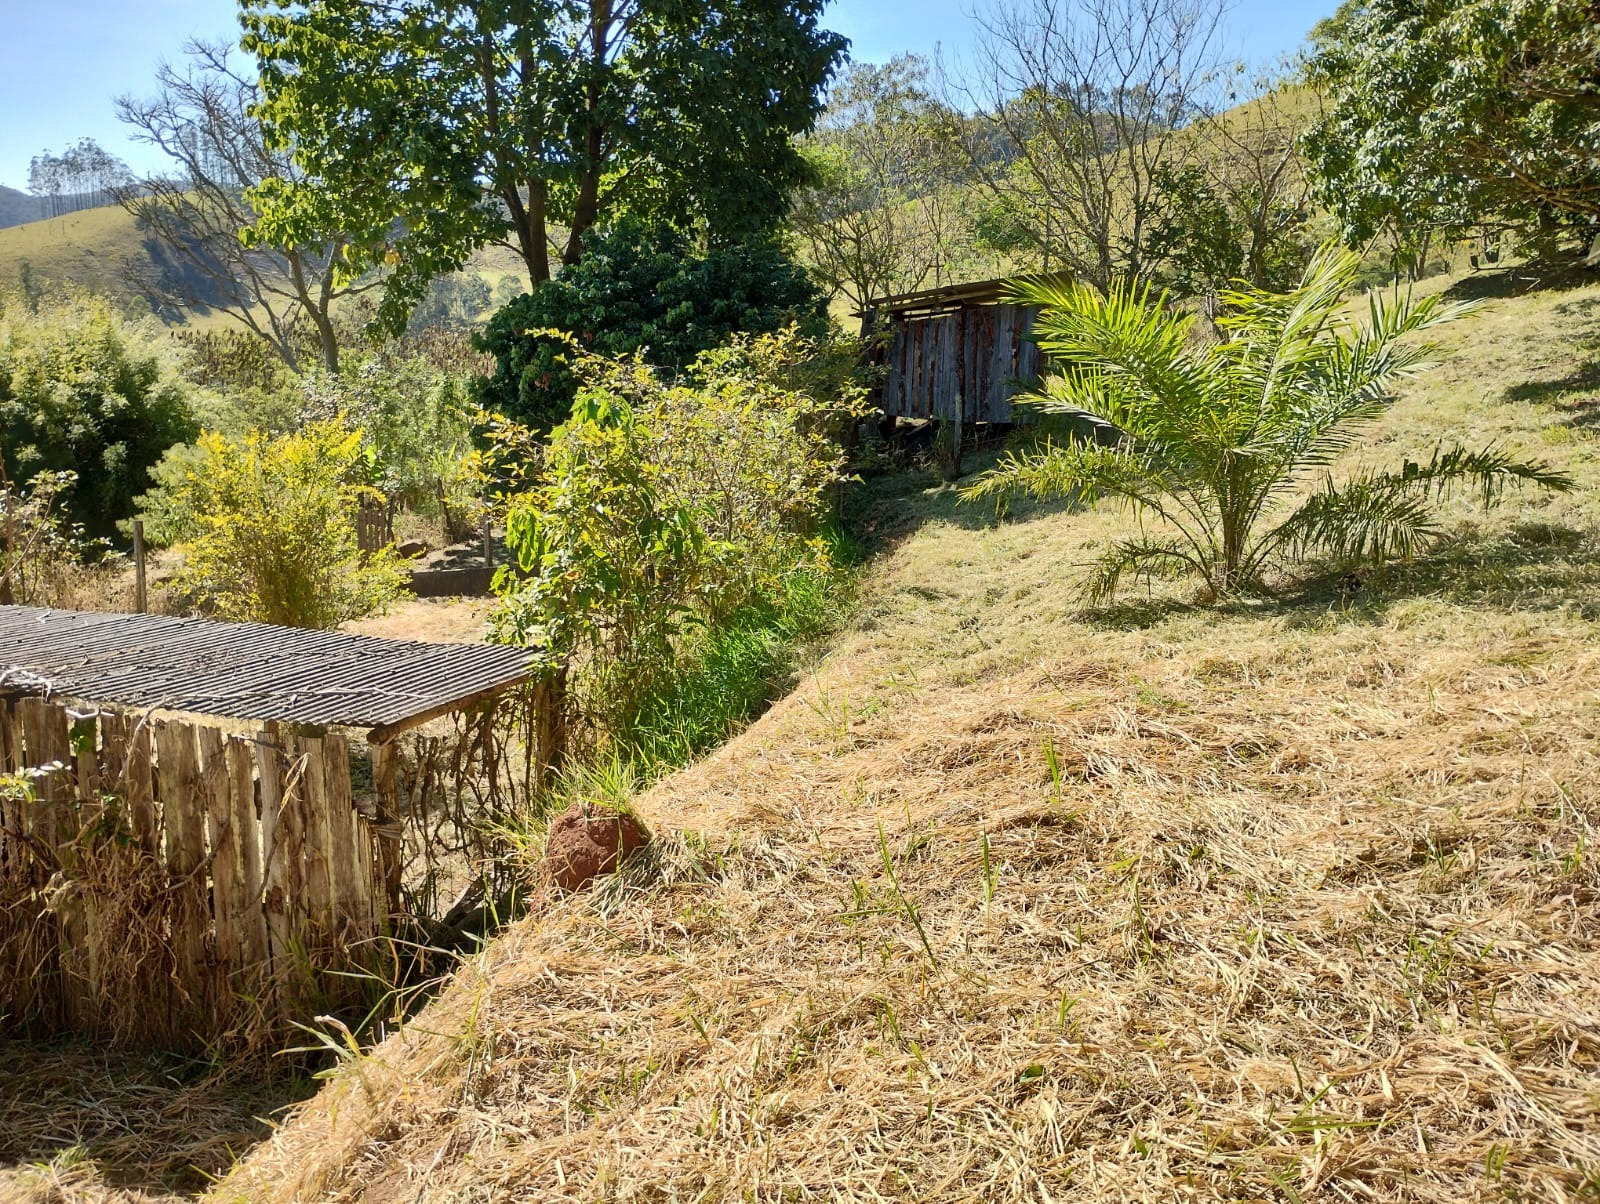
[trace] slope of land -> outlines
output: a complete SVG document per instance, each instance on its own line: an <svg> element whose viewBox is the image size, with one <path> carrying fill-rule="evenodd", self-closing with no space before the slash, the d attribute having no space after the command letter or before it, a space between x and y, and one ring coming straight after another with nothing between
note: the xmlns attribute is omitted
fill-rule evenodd
<svg viewBox="0 0 1600 1204"><path fill-rule="evenodd" d="M600 893L555 901L493 943L404 1031L347 1067L217 1188L218 1198L259 1200L612 1199L1382 1199L1583 1198L1600 1188L1600 470L1600 286L1505 301L1449 332L1449 364L1414 387L1351 463L1426 456L1440 438L1503 443L1562 465L1584 483L1567 497L1524 496L1487 518L1463 503L1437 556L1271 603L1196 609L1176 592L1085 615L1069 597L1078 565L1128 521L1113 512L1036 511L996 526L924 480L881 485L870 509L878 555L857 621L794 693L731 745L636 801L660 839L654 859Z"/></svg>
<svg viewBox="0 0 1600 1204"><path fill-rule="evenodd" d="M859 516L876 550L855 620L785 700L730 745L636 800L658 837L654 853L597 893L553 901L497 939L395 1037L337 1069L332 1081L214 1188L215 1199L247 1201L623 1200L1588 1199L1600 1187L1600 300L1596 286L1508 299L1446 332L1451 354L1342 466L1426 457L1440 439L1505 445L1549 460L1581 480L1568 496L1521 495L1487 518L1465 502L1447 513L1448 542L1427 560L1336 582L1307 582L1280 601L1201 609L1176 588L1085 614L1070 596L1080 565L1129 522L1115 511L1034 510L997 525L924 477L888 477L870 486ZM0 1173L0 1197L147 1199L159 1186L85 1142ZM70 1132L71 1116L22 1117L34 1132ZM106 1123L86 1094L76 1124Z"/></svg>
<svg viewBox="0 0 1600 1204"><path fill-rule="evenodd" d="M20 286L26 270L34 287L71 284L111 297L131 297L130 272L149 268L150 262L133 218L118 206L104 206L0 229L0 291Z"/></svg>
<svg viewBox="0 0 1600 1204"><path fill-rule="evenodd" d="M37 220L42 216L42 205L40 199L22 191L5 186L0 184L0 229Z"/></svg>

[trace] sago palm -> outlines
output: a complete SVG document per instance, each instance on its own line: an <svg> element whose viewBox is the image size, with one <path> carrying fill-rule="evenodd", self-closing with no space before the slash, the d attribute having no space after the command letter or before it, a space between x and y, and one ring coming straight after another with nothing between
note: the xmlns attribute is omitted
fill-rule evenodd
<svg viewBox="0 0 1600 1204"><path fill-rule="evenodd" d="M1458 489L1471 489L1491 505L1509 483L1568 489L1572 481L1542 464L1518 461L1495 447L1475 452L1439 447L1427 462L1408 462L1396 471L1365 471L1337 484L1326 470L1393 401L1394 383L1429 367L1430 345L1411 336L1464 315L1470 306L1373 296L1363 322L1344 319L1344 298L1356 281L1359 257L1334 247L1316 254L1297 289L1282 294L1247 288L1222 296L1221 339L1204 344L1192 338L1192 321L1145 287L1121 284L1105 294L1087 286L1024 280L1013 289L1016 302L1040 307L1033 333L1051 365L1039 391L1020 400L1048 413L1072 416L1081 435L1003 460L965 491L965 497L1005 503L1014 497L1120 498L1137 510L1141 533L1112 543L1084 585L1090 600L1107 600L1125 578L1197 574L1214 596L1260 589L1274 567L1296 559L1320 557L1350 563L1412 556L1435 534L1434 504Z"/></svg>

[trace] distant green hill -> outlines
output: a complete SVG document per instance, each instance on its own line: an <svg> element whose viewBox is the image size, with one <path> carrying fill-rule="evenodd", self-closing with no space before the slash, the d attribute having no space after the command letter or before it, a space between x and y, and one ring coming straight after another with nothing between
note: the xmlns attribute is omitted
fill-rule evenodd
<svg viewBox="0 0 1600 1204"><path fill-rule="evenodd" d="M0 290L18 287L26 270L35 286L71 283L115 298L135 295L129 281L130 272L150 268L151 262L132 217L118 206L105 206L0 229Z"/></svg>
<svg viewBox="0 0 1600 1204"><path fill-rule="evenodd" d="M39 199L21 191L0 185L0 229L6 228L38 220L42 215L42 208Z"/></svg>

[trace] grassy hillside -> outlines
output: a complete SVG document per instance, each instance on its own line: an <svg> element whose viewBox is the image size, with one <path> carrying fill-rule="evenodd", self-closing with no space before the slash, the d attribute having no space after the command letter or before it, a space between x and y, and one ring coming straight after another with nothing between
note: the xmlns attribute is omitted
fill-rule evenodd
<svg viewBox="0 0 1600 1204"><path fill-rule="evenodd" d="M879 549L861 617L799 689L736 742L637 800L660 840L655 860L599 894L555 901L496 941L407 1029L346 1069L219 1187L218 1199L820 1199L1381 1198L1385 1199L1578 1198L1600 1190L1600 732L1600 469L1600 286L1506 301L1450 333L1450 364L1417 386L1351 462L1426 455L1439 438L1497 439L1560 464L1585 482L1572 496L1523 498L1488 519L1463 504L1440 554L1336 590L1313 583L1291 600L1201 610L1176 591L1085 615L1067 593L1092 545L1127 528L1116 512L1037 511L997 527L924 479L881 485L865 516Z"/></svg>
<svg viewBox="0 0 1600 1204"><path fill-rule="evenodd" d="M24 192L0 185L0 229L37 220L41 215L41 204L39 199Z"/></svg>
<svg viewBox="0 0 1600 1204"><path fill-rule="evenodd" d="M1340 467L1426 457L1439 439L1504 444L1548 459L1583 483L1568 496L1523 495L1489 517L1462 502L1437 555L1340 583L1309 581L1282 600L1200 609L1178 587L1083 613L1069 589L1096 544L1129 528L1116 510L1037 509L997 525L926 476L885 477L869 487L856 517L875 550L859 615L791 695L731 745L636 800L657 835L655 854L598 893L550 901L463 967L429 1007L371 1054L354 1059L212 1191L217 1200L697 1199L1594 1199L1600 1181L1600 461L1600 285L1502 300L1445 333L1450 355ZM35 1142L36 1167L0 1171L0 1198L101 1198L161 1187L151 1172L115 1160L130 1141L91 1097L24 1110L18 1093L12 1131L111 1134L66 1148ZM220 1147L165 1116L175 1151Z"/></svg>
<svg viewBox="0 0 1600 1204"><path fill-rule="evenodd" d="M126 275L131 266L143 267L149 262L132 217L119 207L109 206L82 210L63 216L0 229L0 289L17 288L26 263L36 284L69 283L111 296L131 295Z"/></svg>

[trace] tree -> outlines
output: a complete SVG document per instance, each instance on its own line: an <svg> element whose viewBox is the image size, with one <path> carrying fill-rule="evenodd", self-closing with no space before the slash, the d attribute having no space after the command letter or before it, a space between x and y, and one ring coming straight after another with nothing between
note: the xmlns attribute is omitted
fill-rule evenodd
<svg viewBox="0 0 1600 1204"><path fill-rule="evenodd" d="M1348 3L1315 30L1308 77L1327 94L1327 109L1304 140L1315 173L1317 199L1334 214L1351 244L1398 230L1402 246L1430 232L1456 236L1473 229L1510 229L1528 236L1558 237L1587 230L1600 220L1600 26L1591 0L1364 0Z"/></svg>
<svg viewBox="0 0 1600 1204"><path fill-rule="evenodd" d="M1310 555L1354 563L1412 556L1436 533L1431 503L1460 488L1476 491L1490 505L1508 485L1532 484L1565 491L1574 482L1541 464L1519 462L1492 447L1476 453L1440 447L1427 463L1408 462L1398 471L1367 470L1337 485L1325 470L1392 401L1391 385L1426 368L1431 347L1409 337L1465 315L1471 306L1445 304L1438 295L1414 302L1372 296L1367 322L1346 326L1338 316L1360 270L1360 256L1326 247L1314 257L1298 287L1285 294L1250 288L1223 295L1222 339L1197 348L1191 340L1192 321L1144 287L1123 283L1103 294L1085 285L1023 284L1016 289L1020 302L1043 307L1033 329L1055 370L1033 403L1099 429L1099 436L1009 457L965 492L968 498L1065 497L1088 500L1105 493L1158 520L1158 529L1112 543L1085 583L1090 600L1111 598L1124 578L1194 574L1214 597L1262 589L1272 567ZM1282 508L1320 473L1323 479L1296 508Z"/></svg>
<svg viewBox="0 0 1600 1204"><path fill-rule="evenodd" d="M791 137L810 128L820 108L819 91L843 56L846 40L817 26L824 0L748 0L732 6L701 0L430 0L382 5L359 0L244 0L245 49L259 57L264 98L260 111L274 145L292 148L306 179L266 181L253 194L262 208L261 237L292 245L336 223L353 231L344 271L392 266L378 320L396 332L432 277L459 269L477 247L500 242L520 252L534 288L550 280L552 245L567 266L580 262L595 224L625 213L707 230L714 239L736 239L773 226L806 170Z"/></svg>
<svg viewBox="0 0 1600 1204"><path fill-rule="evenodd" d="M193 437L196 428L185 390L149 336L120 320L105 301L81 296L36 305L0 297L0 467L8 480L25 487L42 474L70 472L77 475L64 514L94 537L112 537L119 521L133 514L133 498L147 487L149 470L169 447Z"/></svg>
<svg viewBox="0 0 1600 1204"><path fill-rule="evenodd" d="M828 107L816 131L806 139L805 151L816 170L816 180L797 195L790 220L812 268L831 293L842 295L863 311L873 298L949 282L957 247L964 241L958 192L967 174L948 131L954 116L930 93L926 61L907 55L882 66L853 63L830 91Z"/></svg>
<svg viewBox="0 0 1600 1204"><path fill-rule="evenodd" d="M183 269L140 284L156 303L216 307L265 342L293 372L301 368L300 322L310 322L322 364L332 372L338 369L340 349L331 310L340 297L372 286L337 277L346 245L336 222L287 243L256 235L257 215L247 195L269 179L311 187L288 152L269 145L254 109L261 99L255 81L236 71L228 46L193 41L186 46L187 65L181 70L163 62L157 70L158 95L144 100L125 95L115 101L119 118L134 129L136 139L157 147L176 163L176 174L150 177L119 190L116 197L143 230Z"/></svg>
<svg viewBox="0 0 1600 1204"><path fill-rule="evenodd" d="M985 221L1002 249L1024 252L1046 269L1063 269L1104 289L1119 275L1137 276L1147 268L1147 240L1158 208L1162 167L1181 167L1195 152L1184 126L1203 110L1218 70L1217 42L1222 6L1219 0L1008 0L992 17L981 17L976 66L960 90L961 106L975 114L962 128L972 166L989 200Z"/></svg>
<svg viewBox="0 0 1600 1204"><path fill-rule="evenodd" d="M47 215L53 217L111 203L116 191L131 181L131 171L123 161L106 151L91 138L84 138L57 157L47 150L30 160L29 190L40 197Z"/></svg>
<svg viewBox="0 0 1600 1204"><path fill-rule="evenodd" d="M566 419L576 391L568 341L549 332L563 332L589 353L612 356L638 354L649 364L680 372L697 356L740 332L769 332L797 322L810 334L824 333L827 323L825 301L808 275L770 238L696 251L686 234L625 221L612 229L596 231L585 259L536 291L518 298L491 319L477 346L495 356L496 369L479 390L482 406L544 431Z"/></svg>
<svg viewBox="0 0 1600 1204"><path fill-rule="evenodd" d="M1310 121L1309 99L1302 91L1271 80L1256 87L1254 96L1220 113L1202 115L1188 128L1196 149L1192 160L1185 165L1159 164L1154 174L1155 203L1146 254L1154 275L1183 295L1213 298L1225 286L1239 278L1260 289L1289 289L1298 279L1315 247L1306 234L1310 216L1308 179L1297 141Z"/></svg>

